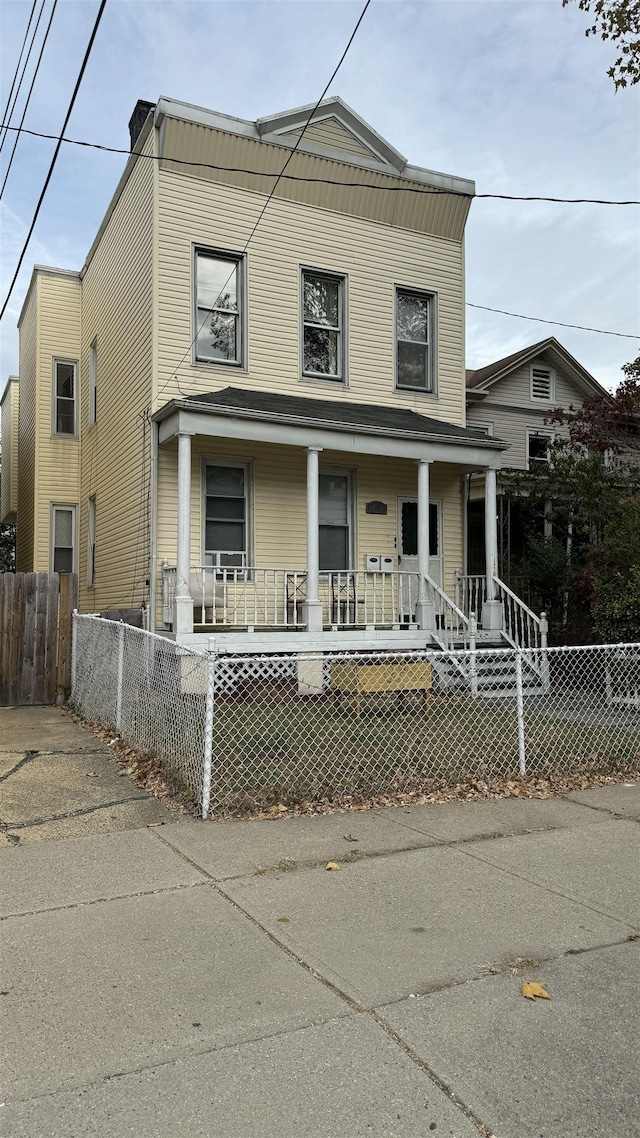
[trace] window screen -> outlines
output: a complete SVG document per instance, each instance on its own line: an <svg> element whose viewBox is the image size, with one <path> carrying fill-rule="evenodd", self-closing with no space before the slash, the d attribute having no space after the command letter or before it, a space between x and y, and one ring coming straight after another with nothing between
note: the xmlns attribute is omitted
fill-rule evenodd
<svg viewBox="0 0 640 1138"><path fill-rule="evenodd" d="M206 464L206 482L205 555L206 563L225 567L242 566L246 565L247 543L247 524L246 469L242 466L229 466Z"/></svg>
<svg viewBox="0 0 640 1138"><path fill-rule="evenodd" d="M319 480L319 566L321 570L345 570L350 567L349 502L349 478L347 474L320 473Z"/></svg>

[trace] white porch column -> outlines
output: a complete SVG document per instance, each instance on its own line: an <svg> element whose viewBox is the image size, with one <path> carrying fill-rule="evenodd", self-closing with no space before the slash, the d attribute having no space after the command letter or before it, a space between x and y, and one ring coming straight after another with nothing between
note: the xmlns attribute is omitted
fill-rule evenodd
<svg viewBox="0 0 640 1138"><path fill-rule="evenodd" d="M418 584L418 599L416 607L416 620L419 628L428 630L435 628L435 610L433 601L428 599L427 577L429 573L429 551L430 547L429 526L429 462L421 460L418 464L417 538L419 583Z"/></svg>
<svg viewBox="0 0 640 1138"><path fill-rule="evenodd" d="M178 435L178 504L176 582L173 619L173 629L176 634L193 632L193 600L190 594L190 547L191 525L191 433L181 431Z"/></svg>
<svg viewBox="0 0 640 1138"><path fill-rule="evenodd" d="M494 577L498 570L497 502L497 479L496 470L488 468L485 472L485 554L486 576L486 600L483 605L482 612L482 624L484 629L498 630L502 628L503 622L502 604L498 601Z"/></svg>
<svg viewBox="0 0 640 1138"><path fill-rule="evenodd" d="M319 452L324 448L310 445L307 449L307 563L306 567L307 581L306 586L305 619L307 631L312 632L322 631L323 623L322 605L319 596Z"/></svg>

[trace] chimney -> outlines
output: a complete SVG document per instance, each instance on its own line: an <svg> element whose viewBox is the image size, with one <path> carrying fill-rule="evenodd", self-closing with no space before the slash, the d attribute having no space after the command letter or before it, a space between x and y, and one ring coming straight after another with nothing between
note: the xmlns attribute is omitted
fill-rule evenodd
<svg viewBox="0 0 640 1138"><path fill-rule="evenodd" d="M132 115L129 121L130 145L132 152L148 116L155 108L156 104L142 100L138 100L136 104Z"/></svg>

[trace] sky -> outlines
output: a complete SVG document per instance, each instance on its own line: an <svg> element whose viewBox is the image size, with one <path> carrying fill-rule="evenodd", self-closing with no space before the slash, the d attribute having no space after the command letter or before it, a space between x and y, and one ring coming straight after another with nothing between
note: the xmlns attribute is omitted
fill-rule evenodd
<svg viewBox="0 0 640 1138"><path fill-rule="evenodd" d="M478 193L626 199L640 199L640 86L616 93L607 72L616 48L584 33L588 20L575 1L565 8L556 0L373 0L330 93L339 95L415 165L475 180ZM69 137L120 147L129 146L128 121L138 98L156 102L161 94L250 120L317 100L337 62L362 8L364 0L109 0L67 131ZM620 367L640 350L640 213L637 207L476 200L472 205L466 236L466 301L540 318L636 335L635 340L559 327L467 308L466 365L475 369L553 334L604 385L612 390L622 378ZM0 328L0 389L18 364L17 320L34 263L80 269L126 162L125 156L63 145L14 293ZM60 130L98 7L98 0L59 0L24 126L50 134ZM22 135L0 206L0 295L4 301L52 155L55 143ZM31 0L0 0L0 110L5 105L31 7ZM19 121L34 62L53 1L46 0L38 39L13 119ZM0 185L14 141L11 135L0 154Z"/></svg>

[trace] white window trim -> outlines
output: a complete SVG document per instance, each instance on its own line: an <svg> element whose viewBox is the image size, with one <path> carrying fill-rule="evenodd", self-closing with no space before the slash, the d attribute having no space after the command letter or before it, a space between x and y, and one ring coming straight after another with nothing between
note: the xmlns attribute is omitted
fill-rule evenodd
<svg viewBox="0 0 640 1138"><path fill-rule="evenodd" d="M96 495L91 495L88 500L88 517L87 540L87 587L91 589L95 588L96 568L95 564L96 546L97 512L97 506Z"/></svg>
<svg viewBox="0 0 640 1138"><path fill-rule="evenodd" d="M206 472L207 466L226 466L242 468L245 473L245 498L246 506L245 529L245 568L255 567L254 556L254 483L253 460L247 458L212 455L207 455L202 457L201 476L201 565L205 567L207 554L206 545Z"/></svg>
<svg viewBox="0 0 640 1138"><path fill-rule="evenodd" d="M348 274L332 270L327 270L306 264L301 264L299 274L299 374L302 382L331 386L348 386ZM333 377L322 373L317 373L304 370L304 274L314 275L335 280L339 282L339 306L340 310L339 339L339 374Z"/></svg>
<svg viewBox="0 0 640 1138"><path fill-rule="evenodd" d="M540 437L540 436L548 438L552 442L555 437L555 432L544 429L529 427L526 430L526 469L531 470L530 450L529 443L531 437L534 436ZM535 464L542 460L534 460Z"/></svg>
<svg viewBox="0 0 640 1138"><path fill-rule="evenodd" d="M493 422L483 421L467 420L467 428L473 430L485 431L488 437L493 437L494 433L494 426Z"/></svg>
<svg viewBox="0 0 640 1138"><path fill-rule="evenodd" d="M537 403L551 404L555 402L555 370L548 365L531 363L530 368L530 398L532 402ZM534 369L541 371L548 371L549 375L549 396L541 397L535 395L533 383L534 379Z"/></svg>
<svg viewBox="0 0 640 1138"><path fill-rule="evenodd" d="M51 502L50 507L50 573L54 573L55 537L55 515L58 510L72 511L72 572L77 572L77 503Z"/></svg>
<svg viewBox="0 0 640 1138"><path fill-rule="evenodd" d="M438 313L438 294L433 290L395 282L393 294L394 315L393 328L394 389L400 392L409 392L423 395L432 398L437 398L438 394L437 373L437 337ZM406 293L425 298L429 301L428 320L430 339L427 346L428 350L428 369L427 380L431 382L431 387L417 387L400 384L398 380L398 296L399 292Z"/></svg>
<svg viewBox="0 0 640 1138"><path fill-rule="evenodd" d="M97 393L98 371L98 346L97 337L94 338L90 345L89 354L89 415L88 420L90 426L97 424Z"/></svg>
<svg viewBox="0 0 640 1138"><path fill-rule="evenodd" d="M197 367L208 368L229 368L236 372L248 370L248 273L247 254L243 252L211 247L200 244L192 244L192 295L191 302L192 324L192 364ZM197 297L197 262L199 254L235 263L238 273L238 281L237 294L240 306L238 323L240 343L239 359L235 361L199 358L197 344L199 328Z"/></svg>
<svg viewBox="0 0 640 1138"><path fill-rule="evenodd" d="M61 438L73 438L78 436L78 361L74 359L67 358L59 356L54 356L52 363L52 437ZM59 432L56 430L57 418L57 364L64 364L71 365L74 370L74 393L73 397L74 409L74 423L73 432Z"/></svg>
<svg viewBox="0 0 640 1138"><path fill-rule="evenodd" d="M320 574L334 572L351 572L357 569L357 553L358 545L356 528L358 515L357 506L357 473L356 469L330 466L319 464L319 475L331 475L346 476L348 480L347 485L347 522L349 533L348 548L349 564L347 570L333 571L320 569ZM321 527L319 521L318 532Z"/></svg>

